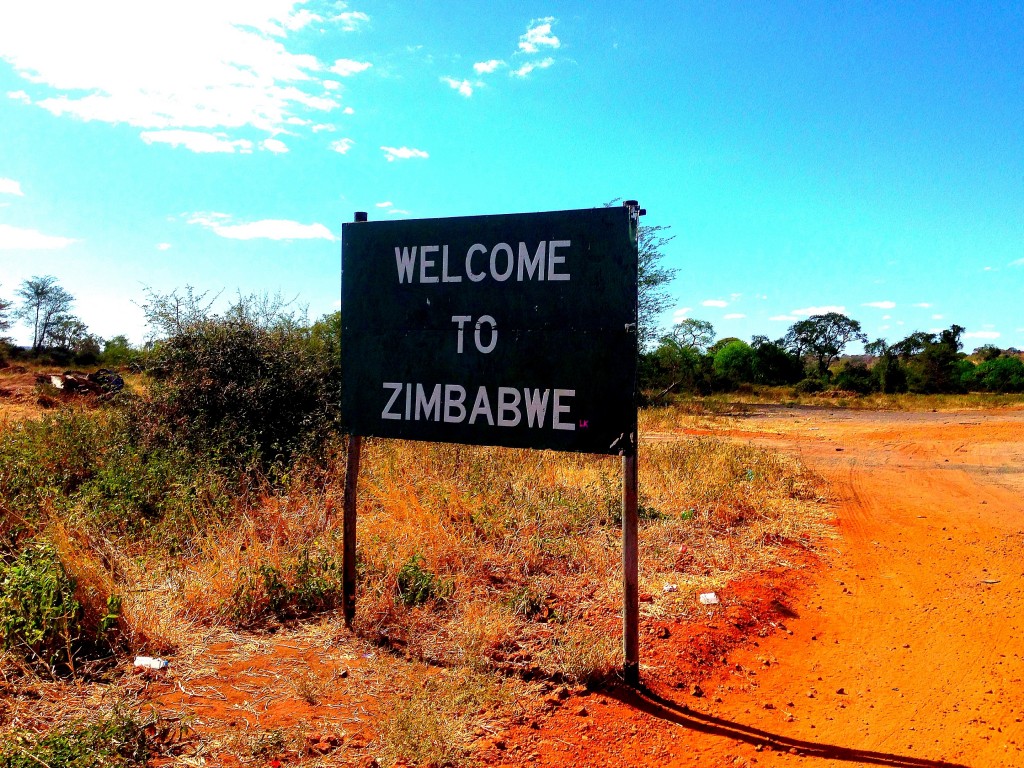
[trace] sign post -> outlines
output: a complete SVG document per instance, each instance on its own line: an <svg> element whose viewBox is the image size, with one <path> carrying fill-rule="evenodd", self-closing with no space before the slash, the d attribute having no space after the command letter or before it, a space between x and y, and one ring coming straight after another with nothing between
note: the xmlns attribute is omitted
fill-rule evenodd
<svg viewBox="0 0 1024 768"><path fill-rule="evenodd" d="M637 228L641 210L634 200L624 206L553 212L367 223L362 213L342 231L342 416L350 436L345 496L344 603L346 623L351 625L355 596L355 500L361 436L597 453L623 456L624 677L632 686L638 683L636 392L638 280Z"/></svg>

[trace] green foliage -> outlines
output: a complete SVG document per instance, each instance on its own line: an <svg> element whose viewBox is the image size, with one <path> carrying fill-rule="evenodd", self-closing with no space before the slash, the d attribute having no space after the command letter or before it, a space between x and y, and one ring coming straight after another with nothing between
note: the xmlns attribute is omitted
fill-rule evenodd
<svg viewBox="0 0 1024 768"><path fill-rule="evenodd" d="M79 721L53 728L41 739L29 733L16 733L0 746L0 768L109 768L132 766L146 766L151 746L148 734L153 725L143 722L131 713L116 710L93 723L87 724Z"/></svg>
<svg viewBox="0 0 1024 768"><path fill-rule="evenodd" d="M999 357L981 362L971 373L971 377L978 386L986 391L1012 393L1024 392L1024 361L1017 357Z"/></svg>
<svg viewBox="0 0 1024 768"><path fill-rule="evenodd" d="M423 604L435 597L439 596L440 581L436 576L423 568L424 558L418 554L414 554L403 564L398 573L396 583L398 597L405 606L411 607Z"/></svg>
<svg viewBox="0 0 1024 768"><path fill-rule="evenodd" d="M146 313L152 325L170 333L153 348L147 363L155 381L141 411L141 423L152 439L195 450L214 451L225 464L283 465L299 453L317 450L338 423L340 400L340 363L337 353L337 321L327 318L311 333L280 303L242 297L221 316L201 305L202 297L151 296Z"/></svg>
<svg viewBox="0 0 1024 768"><path fill-rule="evenodd" d="M251 626L272 615L282 621L300 618L330 610L340 603L342 596L342 564L326 553L312 553L305 547L296 556L277 566L265 563L255 570L243 569L230 603L224 610L234 621L243 626Z"/></svg>
<svg viewBox="0 0 1024 768"><path fill-rule="evenodd" d="M85 413L62 409L37 420L22 421L6 432L0 446L0 531L6 528L8 536L40 527L47 513L78 514L104 534L137 534L151 531L172 551L183 544L193 532L232 507L232 488L210 458L181 448L139 444L133 412Z"/></svg>
<svg viewBox="0 0 1024 768"><path fill-rule="evenodd" d="M754 336L751 345L754 351L752 383L771 385L795 384L803 377L803 365L799 357L787 351L782 340L772 341L763 336Z"/></svg>
<svg viewBox="0 0 1024 768"><path fill-rule="evenodd" d="M140 359L140 352L133 348L127 338L123 335L119 335L103 342L103 347L98 357L98 362L105 366L112 367L128 365Z"/></svg>
<svg viewBox="0 0 1024 768"><path fill-rule="evenodd" d="M735 387L744 382L752 382L754 375L755 352L751 346L742 341L737 339L724 344L714 355L713 364L715 375L730 387Z"/></svg>
<svg viewBox="0 0 1024 768"><path fill-rule="evenodd" d="M661 233L671 227L642 225L638 228L638 336L639 350L643 351L654 342L658 334L658 316L671 305L671 299L666 289L678 270L664 267L660 264L665 255L663 249L675 236L664 237Z"/></svg>
<svg viewBox="0 0 1024 768"><path fill-rule="evenodd" d="M82 634L80 623L82 607L75 598L75 581L67 572L52 547L38 542L30 545L17 554L0 557L0 624L4 649L14 651L33 663L39 663L51 670L59 664L66 664L73 667L73 654Z"/></svg>
<svg viewBox="0 0 1024 768"><path fill-rule="evenodd" d="M805 320L798 321L791 326L785 338L786 345L800 357L806 355L816 361L816 370L819 377L825 377L832 362L838 358L849 343L856 340L867 342L867 337L862 333L860 323L840 313L831 312L821 315L814 315Z"/></svg>
<svg viewBox="0 0 1024 768"><path fill-rule="evenodd" d="M909 391L924 394L947 393L958 393L966 391L963 376L965 370L960 364L964 357L960 352L961 345L960 337L964 330L962 326L955 325L941 332L937 338L932 334L915 333L893 346L906 352L913 349L921 349L906 363L908 387Z"/></svg>
<svg viewBox="0 0 1024 768"><path fill-rule="evenodd" d="M845 362L840 368L833 381L835 388L839 390L855 392L859 394L868 394L876 389L876 379L866 365L858 363Z"/></svg>
<svg viewBox="0 0 1024 768"><path fill-rule="evenodd" d="M0 445L0 509L8 515L30 520L35 519L47 505L55 501L59 504L95 475L99 465L98 459L108 442L109 434L98 417L62 409L37 420L22 421L4 433Z"/></svg>

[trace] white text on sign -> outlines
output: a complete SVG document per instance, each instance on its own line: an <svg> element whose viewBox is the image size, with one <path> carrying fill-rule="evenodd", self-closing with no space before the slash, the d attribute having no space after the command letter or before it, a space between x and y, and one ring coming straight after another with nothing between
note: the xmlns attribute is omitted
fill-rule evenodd
<svg viewBox="0 0 1024 768"><path fill-rule="evenodd" d="M507 243L498 243L490 248L480 243L470 246L465 255L462 272L452 273L448 245L395 246L396 269L399 283L460 283L464 275L472 282L480 282L488 278L500 282L512 279L518 282L531 281L570 281L570 274L565 269L566 256L558 251L572 246L569 240L540 241L532 251L526 242L519 242L517 249Z"/></svg>
<svg viewBox="0 0 1024 768"><path fill-rule="evenodd" d="M543 429L550 423L550 429L572 431L576 428L574 421L566 419L571 409L568 400L576 395L573 389L539 389L503 387L491 388L478 386L470 407L467 387L455 384L435 384L431 386L418 383L383 382L383 388L391 394L381 413L381 418L386 420L427 421L472 425L485 423L490 426L516 427L522 424L530 428Z"/></svg>

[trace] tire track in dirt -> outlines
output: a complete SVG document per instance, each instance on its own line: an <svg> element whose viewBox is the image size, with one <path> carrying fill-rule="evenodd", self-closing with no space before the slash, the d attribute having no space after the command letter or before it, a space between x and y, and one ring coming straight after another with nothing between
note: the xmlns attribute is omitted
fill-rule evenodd
<svg viewBox="0 0 1024 768"><path fill-rule="evenodd" d="M790 624L799 643L776 635L733 659L745 667L763 656L775 656L780 663L759 674L757 689L734 696L724 675L717 682L725 696L715 715L779 737L780 747L795 741L809 746L794 751L822 758L815 765L849 764L1010 766L1023 764L1024 644L1021 634L1024 512L1013 488L1023 467L1015 463L1024 440L1024 421L1019 413L984 416L996 429L978 430L979 424L949 425L946 413L911 421L894 441L890 430L870 419L851 418L822 427L821 439L786 438L787 446L829 479L839 496L840 552L828 573L820 574L803 605L802 618ZM766 750L753 754L734 745L710 745L711 765L727 759L784 765L795 756ZM984 443L963 440L965 428L984 438ZM948 457L956 454L957 467L949 467Z"/></svg>

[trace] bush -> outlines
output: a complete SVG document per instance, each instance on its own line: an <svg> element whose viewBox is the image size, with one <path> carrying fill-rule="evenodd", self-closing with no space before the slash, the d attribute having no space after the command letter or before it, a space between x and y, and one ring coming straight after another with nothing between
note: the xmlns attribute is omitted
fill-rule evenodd
<svg viewBox="0 0 1024 768"><path fill-rule="evenodd" d="M984 361L974 369L971 377L976 384L987 391L1009 393L1024 392L1024 361L1016 357L1001 357Z"/></svg>
<svg viewBox="0 0 1024 768"><path fill-rule="evenodd" d="M254 570L244 569L239 575L239 581L226 612L235 622L243 626L251 626L272 615L281 621L304 617L332 609L340 603L342 595L342 567L339 561L324 553L311 555L307 548L303 548L296 557L280 565L264 563Z"/></svg>
<svg viewBox="0 0 1024 768"><path fill-rule="evenodd" d="M108 611L93 628L83 626L83 607L76 598L76 581L66 570L53 548L43 542L33 542L19 553L0 557L0 625L4 649L17 653L33 664L41 664L52 672L59 668L74 670L75 659L109 651L107 633L116 626L120 602L115 596L107 600Z"/></svg>
<svg viewBox="0 0 1024 768"><path fill-rule="evenodd" d="M143 438L215 453L223 462L233 464L284 465L297 454L317 451L338 424L340 404L340 364L330 322L306 330L278 304L268 304L242 298L223 315L213 314L201 306L185 313L185 319L169 324L160 309L170 298L151 296L147 311L151 320L169 332L151 351L147 365L155 380L139 412Z"/></svg>
<svg viewBox="0 0 1024 768"><path fill-rule="evenodd" d="M152 724L143 723L132 714L116 710L93 723L74 722L64 726L54 728L40 739L26 733L16 734L0 747L0 767L5 768L38 768L43 765L49 768L111 768L123 766L143 766L148 763L151 741L147 731L155 729Z"/></svg>
<svg viewBox="0 0 1024 768"><path fill-rule="evenodd" d="M794 395L805 394L811 394L821 392L826 388L826 382L818 378L806 378L798 382L794 387Z"/></svg>
<svg viewBox="0 0 1024 768"><path fill-rule="evenodd" d="M845 362L834 379L834 387L839 390L854 392L861 394L868 394L876 389L876 379L865 365Z"/></svg>

